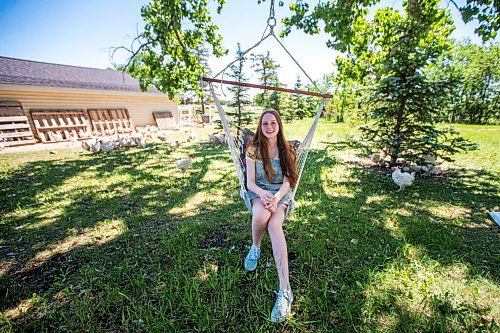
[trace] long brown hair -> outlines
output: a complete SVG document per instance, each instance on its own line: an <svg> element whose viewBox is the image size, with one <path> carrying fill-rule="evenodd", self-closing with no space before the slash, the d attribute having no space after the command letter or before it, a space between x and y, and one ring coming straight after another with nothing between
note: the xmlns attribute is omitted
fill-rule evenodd
<svg viewBox="0 0 500 333"><path fill-rule="evenodd" d="M273 169L272 167L271 160L268 149L267 139L262 131L262 120L264 116L269 113L274 115L279 125L279 131L277 135L277 141L280 165L284 176L288 177L288 179L292 188L296 186L298 179L298 174L296 164L296 154L294 150L285 138L283 128L282 120L277 111L273 109L267 109L261 114L256 132L248 149L253 149L258 158L262 160L264 170L268 181L272 180Z"/></svg>

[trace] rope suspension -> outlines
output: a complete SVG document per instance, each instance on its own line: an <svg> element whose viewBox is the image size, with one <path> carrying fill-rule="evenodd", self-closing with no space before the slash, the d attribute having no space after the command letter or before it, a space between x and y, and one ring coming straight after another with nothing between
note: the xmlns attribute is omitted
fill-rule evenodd
<svg viewBox="0 0 500 333"><path fill-rule="evenodd" d="M312 125L303 141L299 145L296 152L297 158L296 162L298 174L298 179L295 187L292 192L292 204L287 208L286 216L288 217L291 212L294 208L294 198L297 191L308 153L320 116L324 106L332 95L327 93L305 91L240 82L224 80L223 77L224 73L229 67L242 58L249 52L260 45L263 41L272 36L285 51L317 90L321 91L317 85L274 33L274 28L278 22L275 17L274 0L271 0L271 3L266 27L260 40L248 49L238 54L238 57L225 67L212 78L202 77L202 81L208 83L213 99L216 104L233 162L235 166L240 183L240 196L243 199L248 210L252 213L252 208L250 200L247 195L246 182L246 173L244 160L245 148L245 142L241 136L233 134L235 132L239 134L241 130L228 116L222 106L215 92L213 84L216 83L279 91L321 97L323 97L317 111ZM237 131L231 131L232 127L237 129ZM222 75L220 79L217 79L218 75Z"/></svg>
<svg viewBox="0 0 500 333"><path fill-rule="evenodd" d="M245 152L245 143L242 137L233 133L237 132L230 129L233 127L239 129L227 114L223 108L216 94L212 81L209 84L212 96L216 104L232 159L235 166L240 183L240 196L244 201L246 206L250 213L252 213L252 208L250 200L247 194L248 191L246 187L246 172L244 160ZM294 198L298 188L309 150L311 142L325 103L327 99L323 98L316 113L313 123L306 136L297 149L296 155L297 157L296 163L298 174L298 178L297 183L292 192L291 199L292 204L287 208L286 215L287 218L294 208Z"/></svg>

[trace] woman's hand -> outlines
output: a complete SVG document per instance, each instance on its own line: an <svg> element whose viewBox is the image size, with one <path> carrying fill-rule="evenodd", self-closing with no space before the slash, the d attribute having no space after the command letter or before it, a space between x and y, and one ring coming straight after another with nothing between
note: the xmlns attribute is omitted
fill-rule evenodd
<svg viewBox="0 0 500 333"><path fill-rule="evenodd" d="M276 201L276 197L269 191L263 191L260 197L261 199L261 200L265 206L275 201Z"/></svg>
<svg viewBox="0 0 500 333"><path fill-rule="evenodd" d="M273 201L273 202L266 205L265 206L266 209L272 213L274 213L277 209L278 204L278 200L277 200Z"/></svg>

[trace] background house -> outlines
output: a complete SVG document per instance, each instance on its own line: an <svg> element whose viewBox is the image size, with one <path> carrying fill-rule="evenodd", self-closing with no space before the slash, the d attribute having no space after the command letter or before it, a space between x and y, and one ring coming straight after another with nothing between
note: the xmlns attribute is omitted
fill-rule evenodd
<svg viewBox="0 0 500 333"><path fill-rule="evenodd" d="M155 116L163 119L162 123L175 127L179 122L178 106L155 88L150 88L145 93L141 91L137 80L125 73L110 69L97 69L48 63L4 57L0 57L0 138L10 145L38 142L51 142L85 138L91 135L100 136L132 132L137 126L156 125ZM32 131L32 138L27 134Z"/></svg>

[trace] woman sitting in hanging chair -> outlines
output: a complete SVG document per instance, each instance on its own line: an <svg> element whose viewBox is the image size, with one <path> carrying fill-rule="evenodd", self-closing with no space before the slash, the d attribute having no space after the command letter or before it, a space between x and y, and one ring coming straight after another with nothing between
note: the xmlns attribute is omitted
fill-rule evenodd
<svg viewBox="0 0 500 333"><path fill-rule="evenodd" d="M268 230L271 240L274 258L276 263L279 279L280 290L277 296L277 300L271 313L271 321L280 322L290 315L293 296L289 282L287 246L282 227L286 216L287 207L293 204L292 193L291 189L297 185L298 175L296 164L296 155L294 150L285 139L282 121L278 113L273 108L263 112L259 120L258 127L246 155L247 195L252 205L252 239L253 243L245 260L245 268L250 271L255 271L260 254L260 246L266 229Z"/></svg>

